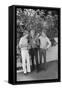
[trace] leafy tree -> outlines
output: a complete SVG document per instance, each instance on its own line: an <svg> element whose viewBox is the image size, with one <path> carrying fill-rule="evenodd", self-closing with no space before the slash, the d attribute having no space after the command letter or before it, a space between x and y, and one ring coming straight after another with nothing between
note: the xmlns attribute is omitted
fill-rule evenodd
<svg viewBox="0 0 62 90"><path fill-rule="evenodd" d="M29 30L33 29L37 32L35 33L41 32L44 27L45 31L46 29L47 35L49 38L54 38L52 37L58 36L58 15L55 13L53 16L53 11L42 10L38 9L37 10L31 9L24 9L18 8L16 14L17 12L17 33L25 32L23 31L26 30L31 31Z"/></svg>

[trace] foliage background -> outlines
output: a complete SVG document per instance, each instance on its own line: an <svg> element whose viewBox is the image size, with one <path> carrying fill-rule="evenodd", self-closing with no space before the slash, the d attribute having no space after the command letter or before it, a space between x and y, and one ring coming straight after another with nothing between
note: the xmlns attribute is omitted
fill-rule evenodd
<svg viewBox="0 0 62 90"><path fill-rule="evenodd" d="M41 9L25 9L17 8L16 14L17 16L17 40L18 42L20 38L23 34L24 30L26 30L31 31L29 30L33 29L37 32L35 33L40 33L42 30L43 29L47 30L46 31L47 36L50 38L50 39L58 36L58 12L54 10L49 10L43 9L45 10Z"/></svg>

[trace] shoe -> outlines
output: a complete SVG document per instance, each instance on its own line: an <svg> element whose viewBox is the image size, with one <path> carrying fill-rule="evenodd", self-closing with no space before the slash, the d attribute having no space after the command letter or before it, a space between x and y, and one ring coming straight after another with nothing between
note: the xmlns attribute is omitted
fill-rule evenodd
<svg viewBox="0 0 62 90"><path fill-rule="evenodd" d="M24 75L27 75L27 73L24 73Z"/></svg>
<svg viewBox="0 0 62 90"><path fill-rule="evenodd" d="M39 72L40 70L39 66L37 69L36 67L36 72Z"/></svg>
<svg viewBox="0 0 62 90"><path fill-rule="evenodd" d="M31 72L28 72L28 74L31 74Z"/></svg>
<svg viewBox="0 0 62 90"><path fill-rule="evenodd" d="M35 68L33 67L32 66L31 71L34 71Z"/></svg>

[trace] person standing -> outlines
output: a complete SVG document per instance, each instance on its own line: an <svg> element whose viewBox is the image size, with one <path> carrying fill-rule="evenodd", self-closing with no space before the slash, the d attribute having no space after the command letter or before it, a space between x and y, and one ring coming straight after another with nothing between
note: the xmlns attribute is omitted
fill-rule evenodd
<svg viewBox="0 0 62 90"><path fill-rule="evenodd" d="M20 40L19 45L19 46L21 50L22 61L22 65L24 74L27 74L27 72L31 72L30 65L30 60L29 51L28 47L29 49L28 38L28 32L27 31L23 33L23 35Z"/></svg>
<svg viewBox="0 0 62 90"><path fill-rule="evenodd" d="M36 41L35 31L33 30L31 30L30 34L31 38L30 39L30 43L31 47L30 52L32 63L32 71L33 71L35 67L34 60L34 55L35 57L36 67L37 73L38 71L38 50L37 46Z"/></svg>
<svg viewBox="0 0 62 90"><path fill-rule="evenodd" d="M40 64L42 64L42 55L44 59L44 69L48 68L46 66L46 50L51 46L51 42L47 36L46 37L46 33L44 29L39 37L40 43L40 51L39 49L40 53Z"/></svg>

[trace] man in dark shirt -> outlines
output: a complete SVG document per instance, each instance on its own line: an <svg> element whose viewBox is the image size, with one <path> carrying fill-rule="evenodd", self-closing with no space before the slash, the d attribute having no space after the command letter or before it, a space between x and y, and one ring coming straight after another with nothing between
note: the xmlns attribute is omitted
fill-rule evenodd
<svg viewBox="0 0 62 90"><path fill-rule="evenodd" d="M36 68L37 72L39 68L38 67L38 50L37 41L36 43L37 38L35 34L35 31L33 30L31 30L30 35L30 42L31 46L30 53L32 61L32 69L33 71L35 67L34 62L34 56L35 56Z"/></svg>

